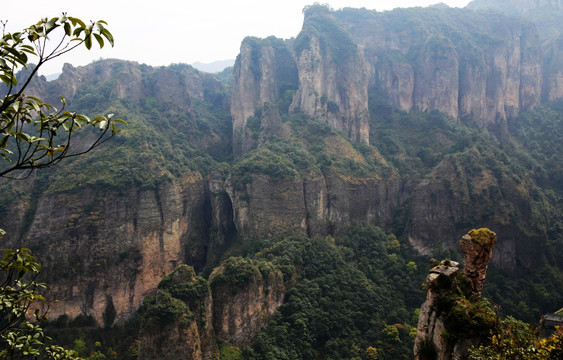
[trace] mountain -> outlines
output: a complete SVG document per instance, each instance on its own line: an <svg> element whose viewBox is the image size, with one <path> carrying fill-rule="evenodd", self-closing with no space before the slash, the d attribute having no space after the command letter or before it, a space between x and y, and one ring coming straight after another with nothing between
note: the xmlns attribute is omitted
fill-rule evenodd
<svg viewBox="0 0 563 360"><path fill-rule="evenodd" d="M201 71L211 73L217 73L222 71L229 67L233 66L235 61L233 59L230 59L226 60L214 61L209 63L195 62L191 65L195 68Z"/></svg>
<svg viewBox="0 0 563 360"><path fill-rule="evenodd" d="M127 348L140 338L140 358L177 358L182 353L198 359L233 352L250 359L355 358L372 348L384 359L412 358L412 331L424 295L420 288L429 256L462 260L456 239L472 229L485 226L499 234L484 293L507 312L531 320L563 303L561 267L563 175L561 135L563 112L562 98L544 79L557 83L558 62L545 49L540 28L521 18L491 12L435 7L376 12L363 9L334 10L317 4L306 8L303 28L295 39L245 38L231 73L210 74L181 63L159 68L121 60L101 60L80 68L66 64L58 80L36 79L32 92L54 103L63 94L70 110L91 113L112 113L130 123L126 130L99 150L39 172L24 182L1 181L0 217L5 219L5 246L29 246L43 264L42 280L50 284L48 296L61 300L50 307L50 314L67 333L66 325L84 322L118 330L130 320L136 325L130 343L108 336L105 341ZM89 140L87 133L74 146ZM102 331L87 338L108 335Z"/></svg>
<svg viewBox="0 0 563 360"><path fill-rule="evenodd" d="M548 101L559 99L563 96L563 74L561 71L563 63L563 54L561 50L563 45L563 26L560 20L563 15L563 3L559 0L525 0L517 1L495 0L488 1L474 0L467 5L467 9L479 11L494 11L520 17L525 20L534 23L537 28L543 54L543 99Z"/></svg>

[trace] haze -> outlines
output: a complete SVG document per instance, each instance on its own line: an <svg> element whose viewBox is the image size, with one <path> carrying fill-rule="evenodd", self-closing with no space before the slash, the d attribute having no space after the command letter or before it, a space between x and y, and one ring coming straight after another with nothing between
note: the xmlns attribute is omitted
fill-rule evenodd
<svg viewBox="0 0 563 360"><path fill-rule="evenodd" d="M290 0L282 1L246 0L233 1L229 0L185 1L172 0L123 2L100 0L93 2L85 2L54 0L48 2L33 0L27 2L24 10L19 2L8 2L2 5L0 19L8 20L7 31L18 31L34 23L42 17L52 17L64 12L84 20L106 20L116 40L115 47L91 51L81 50L43 66L41 73L46 75L60 72L63 64L67 62L76 66L85 65L99 58L115 58L136 61L156 66L178 63L210 62L235 58L239 51L241 41L245 36L292 38L299 33L303 21L302 8L315 2L310 0ZM390 10L397 7L429 6L440 1L432 0L386 0L382 1L354 0L327 0L320 3L327 3L335 9L347 7L374 9L378 11ZM464 7L470 0L449 0L443 2L452 7Z"/></svg>

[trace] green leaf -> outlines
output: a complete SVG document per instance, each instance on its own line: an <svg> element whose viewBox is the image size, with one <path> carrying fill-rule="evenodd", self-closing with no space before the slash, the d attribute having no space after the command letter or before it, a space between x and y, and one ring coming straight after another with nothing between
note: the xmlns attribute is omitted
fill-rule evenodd
<svg viewBox="0 0 563 360"><path fill-rule="evenodd" d="M88 50L90 50L92 46L92 40L91 35L87 35L84 40L85 45Z"/></svg>
<svg viewBox="0 0 563 360"><path fill-rule="evenodd" d="M104 44L104 40L103 39L99 34L95 33L93 34L98 43L101 49L102 47L103 49Z"/></svg>
<svg viewBox="0 0 563 360"><path fill-rule="evenodd" d="M104 28L102 32L102 35L108 40L112 47L114 46L114 39L112 35L108 30Z"/></svg>
<svg viewBox="0 0 563 360"><path fill-rule="evenodd" d="M71 27L70 23L66 22L64 24L64 29L65 33L67 36L71 36Z"/></svg>
<svg viewBox="0 0 563 360"><path fill-rule="evenodd" d="M125 121L121 119L112 119L113 122L117 122L125 125L127 125L129 124Z"/></svg>

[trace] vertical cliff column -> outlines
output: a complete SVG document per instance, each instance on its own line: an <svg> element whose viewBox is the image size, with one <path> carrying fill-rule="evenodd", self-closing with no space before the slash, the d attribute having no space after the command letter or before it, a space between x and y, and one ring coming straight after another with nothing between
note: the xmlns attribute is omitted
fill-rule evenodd
<svg viewBox="0 0 563 360"><path fill-rule="evenodd" d="M243 155L257 146L253 137L253 133L247 126L247 120L251 117L268 102L274 103L288 90L294 90L297 86L297 69L294 61L283 40L272 37L265 39L260 39L249 37L242 42L240 53L236 61L233 72L231 111L233 118L233 150L235 156ZM260 134L262 139L268 134Z"/></svg>
<svg viewBox="0 0 563 360"><path fill-rule="evenodd" d="M473 292L480 297L482 292L483 285L486 275L489 262L492 256L492 251L497 239L496 234L488 229L484 228L471 230L468 234L464 235L460 241L460 245L461 249L465 255L465 264L463 272L464 275L471 280Z"/></svg>
<svg viewBox="0 0 563 360"><path fill-rule="evenodd" d="M431 359L440 360L466 359L468 348L472 345L479 345L483 336L488 336L488 331L495 326L497 317L495 312L487 301L482 301L481 294L489 260L491 259L493 248L497 240L496 234L488 229L483 228L476 230L471 230L468 234L463 236L460 242L461 249L465 254L465 263L463 273L459 272L458 263L447 260L432 268L426 280L427 292L427 299L421 307L414 348L415 360L422 360Z"/></svg>
<svg viewBox="0 0 563 360"><path fill-rule="evenodd" d="M369 76L362 50L353 40L350 35L327 8L319 5L306 11L303 29L295 41L295 54L299 78L299 87L293 99L290 110L299 110L318 120L327 122L336 129L345 132L351 141L369 143L369 130L368 89Z"/></svg>

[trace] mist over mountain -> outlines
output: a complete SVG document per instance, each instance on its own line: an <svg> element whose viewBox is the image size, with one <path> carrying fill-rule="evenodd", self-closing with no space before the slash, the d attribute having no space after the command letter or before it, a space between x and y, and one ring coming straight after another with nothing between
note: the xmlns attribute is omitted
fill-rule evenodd
<svg viewBox="0 0 563 360"><path fill-rule="evenodd" d="M210 63L195 62L191 65L198 70L210 73L215 73L223 71L226 68L234 65L235 60L233 59L229 59L227 60L223 60L210 62Z"/></svg>
<svg viewBox="0 0 563 360"><path fill-rule="evenodd" d="M1 182L0 216L4 219L5 246L28 246L43 264L42 280L49 284L48 296L60 300L49 308L55 334L72 345L69 328L125 355L133 346L139 359L210 359L214 358L277 359L363 359L372 347L381 359L412 359L419 308L426 298L421 288L431 257L461 261L458 240L472 229L488 227L498 236L483 294L507 313L532 322L563 305L563 206L562 122L563 118L563 62L561 25L550 18L562 10L560 1L472 1L465 10L438 6L381 12L348 8L336 11L318 4L306 7L302 31L291 39L245 37L236 61L201 64L154 67L129 61L100 60L81 68L66 64L57 80L36 79L32 92L55 103L62 94L73 111L114 114L128 122L127 129L101 149L34 174L27 182ZM109 333L92 330L99 325Z"/></svg>

